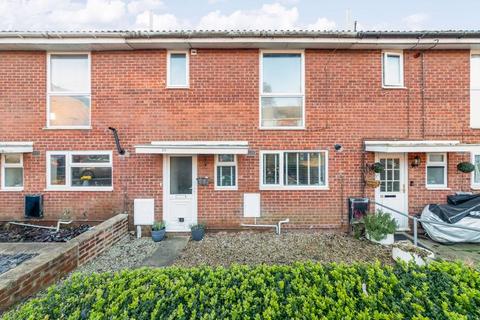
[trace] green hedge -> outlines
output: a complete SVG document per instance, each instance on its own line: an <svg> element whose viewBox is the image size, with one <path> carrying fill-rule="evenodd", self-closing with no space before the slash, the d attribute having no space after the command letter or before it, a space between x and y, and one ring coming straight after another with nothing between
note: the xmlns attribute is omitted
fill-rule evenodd
<svg viewBox="0 0 480 320"><path fill-rule="evenodd" d="M193 268L140 269L112 274L75 275L62 285L52 287L43 295L26 303L17 310L6 314L3 319L211 319L480 319L480 279L478 271L459 263L435 262L426 267L399 265L392 267L384 267L379 264L367 265L320 264L306 263L289 266L233 266L229 268L211 268L207 267Z"/></svg>

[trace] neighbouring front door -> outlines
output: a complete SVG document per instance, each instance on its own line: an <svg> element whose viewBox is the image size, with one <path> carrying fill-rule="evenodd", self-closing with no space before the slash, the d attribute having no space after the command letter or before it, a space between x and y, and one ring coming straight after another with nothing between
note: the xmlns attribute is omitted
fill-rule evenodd
<svg viewBox="0 0 480 320"><path fill-rule="evenodd" d="M376 160L384 165L384 171L376 175L376 179L380 180L380 186L375 191L375 200L376 202L401 212L408 214L408 209L407 186L406 182L407 178L407 171L405 154L376 154ZM390 213L397 220L398 230L408 230L408 218L392 211L377 205L376 210L381 209Z"/></svg>
<svg viewBox="0 0 480 320"><path fill-rule="evenodd" d="M197 223L196 176L196 156L180 156L164 156L164 194L163 217L166 224L166 230L180 232L190 230L190 226Z"/></svg>

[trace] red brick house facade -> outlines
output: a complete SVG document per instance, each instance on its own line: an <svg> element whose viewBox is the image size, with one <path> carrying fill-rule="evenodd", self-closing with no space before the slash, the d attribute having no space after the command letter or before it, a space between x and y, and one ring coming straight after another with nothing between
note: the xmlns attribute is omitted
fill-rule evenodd
<svg viewBox="0 0 480 320"><path fill-rule="evenodd" d="M411 214L418 213L427 203L444 202L446 195L459 191L474 192L480 185L480 176L458 172L457 163L465 161L480 163L480 106L475 87L480 70L474 46L480 42L480 34L461 39L451 32L426 35L414 33L221 33L68 33L44 35L32 32L22 34L0 33L0 147L2 159L0 201L0 221L24 219L24 195L44 194L44 220L56 220L66 211L75 220L102 221L118 212L132 213L134 199L153 199L156 219L165 219L173 231L180 231L196 221L205 222L209 228L240 228L242 223L253 223L253 219L244 217L244 194L259 194L261 216L256 223L275 223L289 217L288 228L344 228L348 223L347 198L361 196L389 204ZM377 161L385 164L384 172L375 176L367 167ZM116 128L124 155L118 154L110 127ZM382 184L377 189L364 183L369 180L380 180Z"/></svg>

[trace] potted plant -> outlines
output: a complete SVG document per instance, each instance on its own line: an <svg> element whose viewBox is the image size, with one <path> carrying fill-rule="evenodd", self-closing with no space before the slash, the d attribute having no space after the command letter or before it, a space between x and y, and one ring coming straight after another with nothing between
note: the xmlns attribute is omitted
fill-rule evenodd
<svg viewBox="0 0 480 320"><path fill-rule="evenodd" d="M191 226L191 235L193 240L198 241L202 240L204 238L205 232L205 224L200 224L200 223Z"/></svg>
<svg viewBox="0 0 480 320"><path fill-rule="evenodd" d="M372 171L376 173L380 173L384 171L384 166L383 164L379 162L375 162L375 163L371 165L371 167Z"/></svg>
<svg viewBox="0 0 480 320"><path fill-rule="evenodd" d="M469 162L460 162L462 163L458 163L457 168L460 171L464 173L470 173L474 171L475 169L475 165Z"/></svg>
<svg viewBox="0 0 480 320"><path fill-rule="evenodd" d="M152 233L151 231L152 239L155 243L156 242L162 241L165 237L166 230L165 229L166 226L164 221L160 222L157 221L153 223L152 228Z"/></svg>
<svg viewBox="0 0 480 320"><path fill-rule="evenodd" d="M394 233L397 229L397 225L395 219L388 213L381 210L377 210L375 214L367 214L363 219L364 225L365 223L366 238L376 243L384 245L390 245L394 243Z"/></svg>
<svg viewBox="0 0 480 320"><path fill-rule="evenodd" d="M402 261L408 263L412 261L418 265L422 266L428 263L434 259L434 254L432 251L422 248L414 246L411 242L407 241L400 241L392 246L392 256L395 261Z"/></svg>

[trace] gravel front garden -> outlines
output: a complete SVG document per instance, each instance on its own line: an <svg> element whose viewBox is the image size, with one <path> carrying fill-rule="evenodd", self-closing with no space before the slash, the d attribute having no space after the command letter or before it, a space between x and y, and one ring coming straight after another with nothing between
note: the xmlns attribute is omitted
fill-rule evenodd
<svg viewBox="0 0 480 320"><path fill-rule="evenodd" d="M366 240L360 240L343 234L322 232L288 232L279 236L269 232L259 232L250 231L230 233L225 232L215 233L207 233L204 240L198 242L190 241L174 264L180 266L188 267L202 265L218 266L217 265L227 266L233 263L241 264L254 265L263 263L268 264L291 264L295 262L310 261L326 263L335 262L353 263L358 262L373 262L378 259L382 264L391 265L395 262L391 259L391 248L378 245Z"/></svg>

